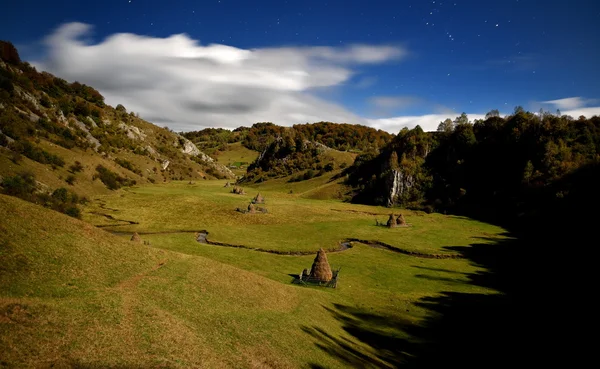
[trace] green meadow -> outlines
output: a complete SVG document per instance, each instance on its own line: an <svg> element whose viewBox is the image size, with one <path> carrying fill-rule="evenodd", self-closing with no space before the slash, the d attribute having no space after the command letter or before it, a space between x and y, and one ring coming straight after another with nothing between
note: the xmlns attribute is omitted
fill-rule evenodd
<svg viewBox="0 0 600 369"><path fill-rule="evenodd" d="M3 348L2 362L16 367L223 367L274 368L318 367L393 367L398 364L391 348L372 344L347 326L360 327L390 342L402 342L406 345L405 360L410 360L410 346L420 344L415 330L435 316L421 301L450 293L494 295L498 292L471 283L469 276L486 271L466 259L414 257L356 242L347 250L327 253L332 268L341 270L337 289L292 284L293 276L310 267L315 255L279 255L264 251L315 252L320 248L334 249L346 238L379 241L404 250L433 255L457 255L450 247L492 243L502 239L503 229L466 218L393 209L396 215L401 211L410 226L392 229L376 226L375 219L385 222L392 209L310 198L299 186L291 194L285 184L246 188L247 195L233 195L221 180L192 182L182 181L144 187L134 187L93 198L85 210L82 222L12 197L0 196L0 210L5 217L0 230L0 343ZM234 210L245 207L259 191L266 199L267 214L243 214ZM198 243L193 231L208 230L210 240L247 247L237 248ZM134 231L149 245L128 241ZM386 317L384 321L362 318Z"/></svg>

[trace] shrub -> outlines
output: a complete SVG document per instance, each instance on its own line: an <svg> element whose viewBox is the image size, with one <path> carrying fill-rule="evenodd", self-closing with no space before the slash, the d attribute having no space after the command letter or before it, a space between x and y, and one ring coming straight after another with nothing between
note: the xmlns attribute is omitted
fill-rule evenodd
<svg viewBox="0 0 600 369"><path fill-rule="evenodd" d="M70 171L74 172L72 173L81 172L83 170L83 166L82 165L79 161L75 161L75 163L69 167Z"/></svg>
<svg viewBox="0 0 600 369"><path fill-rule="evenodd" d="M66 179L65 178L65 182L72 186L74 185L76 178L74 175L68 175Z"/></svg>
<svg viewBox="0 0 600 369"><path fill-rule="evenodd" d="M132 163L124 159L117 158L116 157L115 162L122 167L131 171L132 172L141 176L142 174L141 170L138 168Z"/></svg>
<svg viewBox="0 0 600 369"><path fill-rule="evenodd" d="M29 158L42 164L50 164L54 166L63 167L65 163L63 159L56 155L50 153L34 145L28 141L14 141L8 146L12 150L20 153Z"/></svg>
<svg viewBox="0 0 600 369"><path fill-rule="evenodd" d="M5 194L25 199L30 199L32 194L36 191L36 183L35 178L33 174L29 172L24 172L11 177L3 178L2 185Z"/></svg>
<svg viewBox="0 0 600 369"><path fill-rule="evenodd" d="M81 217L81 211L78 207L74 206L71 206L66 209L64 213L72 217L80 219Z"/></svg>
<svg viewBox="0 0 600 369"><path fill-rule="evenodd" d="M101 165L96 166L96 170L98 173L98 177L109 189L114 190L121 188L123 186L130 186L135 184L135 181L124 178L113 172Z"/></svg>

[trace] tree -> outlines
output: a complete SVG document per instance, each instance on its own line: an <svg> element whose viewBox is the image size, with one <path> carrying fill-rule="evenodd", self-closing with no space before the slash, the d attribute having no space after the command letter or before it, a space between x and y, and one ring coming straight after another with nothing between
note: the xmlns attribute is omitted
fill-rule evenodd
<svg viewBox="0 0 600 369"><path fill-rule="evenodd" d="M0 58L10 64L16 65L20 63L21 61L17 50L12 43L5 41L0 41Z"/></svg>
<svg viewBox="0 0 600 369"><path fill-rule="evenodd" d="M530 181L534 172L534 167L531 161L529 160L526 164L523 175L523 182L529 184Z"/></svg>
<svg viewBox="0 0 600 369"><path fill-rule="evenodd" d="M499 110L497 109L493 109L486 114L485 119L488 119L492 117L499 117L500 115Z"/></svg>
<svg viewBox="0 0 600 369"><path fill-rule="evenodd" d="M389 166L391 170L397 170L399 167L398 160L398 156L395 150L391 153L389 160Z"/></svg>
<svg viewBox="0 0 600 369"><path fill-rule="evenodd" d="M438 132L442 132L451 133L454 127L453 126L453 121L448 118L442 122L439 123L437 130Z"/></svg>
<svg viewBox="0 0 600 369"><path fill-rule="evenodd" d="M514 108L514 110L513 114L516 115L521 114L519 113L524 113L525 111L523 107L519 105Z"/></svg>
<svg viewBox="0 0 600 369"><path fill-rule="evenodd" d="M469 123L469 120L467 114L463 112L459 117L455 118L454 123L454 127L461 124L465 124Z"/></svg>

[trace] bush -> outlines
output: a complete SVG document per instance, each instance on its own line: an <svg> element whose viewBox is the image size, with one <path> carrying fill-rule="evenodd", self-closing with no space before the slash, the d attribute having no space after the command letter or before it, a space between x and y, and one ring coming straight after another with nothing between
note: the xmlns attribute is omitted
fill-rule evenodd
<svg viewBox="0 0 600 369"><path fill-rule="evenodd" d="M30 199L32 194L36 191L36 183L35 178L33 174L29 172L24 172L19 174L12 177L3 178L2 185L4 189L4 193L11 196L15 196L24 199Z"/></svg>
<svg viewBox="0 0 600 369"><path fill-rule="evenodd" d="M65 178L65 182L72 186L74 185L76 178L74 175L68 175L66 179Z"/></svg>
<svg viewBox="0 0 600 369"><path fill-rule="evenodd" d="M82 165L79 161L75 161L75 163L69 167L70 171L74 172L72 173L81 172L83 170L83 166Z"/></svg>
<svg viewBox="0 0 600 369"><path fill-rule="evenodd" d="M6 146L8 145L8 141L7 136L2 133L0 133L0 146Z"/></svg>
<svg viewBox="0 0 600 369"><path fill-rule="evenodd" d="M122 167L131 171L132 172L141 176L143 172L132 163L124 159L117 158L116 157L115 162Z"/></svg>
<svg viewBox="0 0 600 369"><path fill-rule="evenodd" d="M66 209L64 213L72 217L80 219L81 217L81 210L75 206L71 206Z"/></svg>
<svg viewBox="0 0 600 369"><path fill-rule="evenodd" d="M29 158L42 164L51 164L54 166L63 167L65 163L63 159L56 155L50 153L34 145L28 141L13 141L9 146L13 151L18 152Z"/></svg>
<svg viewBox="0 0 600 369"><path fill-rule="evenodd" d="M316 176L315 175L314 170L310 169L308 171L307 170L303 176L303 179L306 180L310 179Z"/></svg>
<svg viewBox="0 0 600 369"><path fill-rule="evenodd" d="M109 189L114 190L121 188L123 186L130 186L135 184L135 181L124 178L113 172L101 165L96 166L96 170L98 173L98 177Z"/></svg>

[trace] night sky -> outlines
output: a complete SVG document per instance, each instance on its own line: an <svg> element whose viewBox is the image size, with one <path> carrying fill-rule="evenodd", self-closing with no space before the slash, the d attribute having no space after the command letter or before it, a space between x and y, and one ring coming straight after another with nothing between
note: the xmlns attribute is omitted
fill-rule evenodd
<svg viewBox="0 0 600 369"><path fill-rule="evenodd" d="M150 121L178 130L193 130L211 126L231 128L264 120L285 125L323 120L365 124L393 132L419 124L426 129L435 129L440 120L465 112L477 119L493 108L506 115L519 105L536 112L541 108L575 116L600 114L600 1L539 1L519 0L497 1L200 1L60 1L9 1L3 8L0 38L15 43L23 59L70 81L77 80L97 88L112 106L121 103Z"/></svg>

